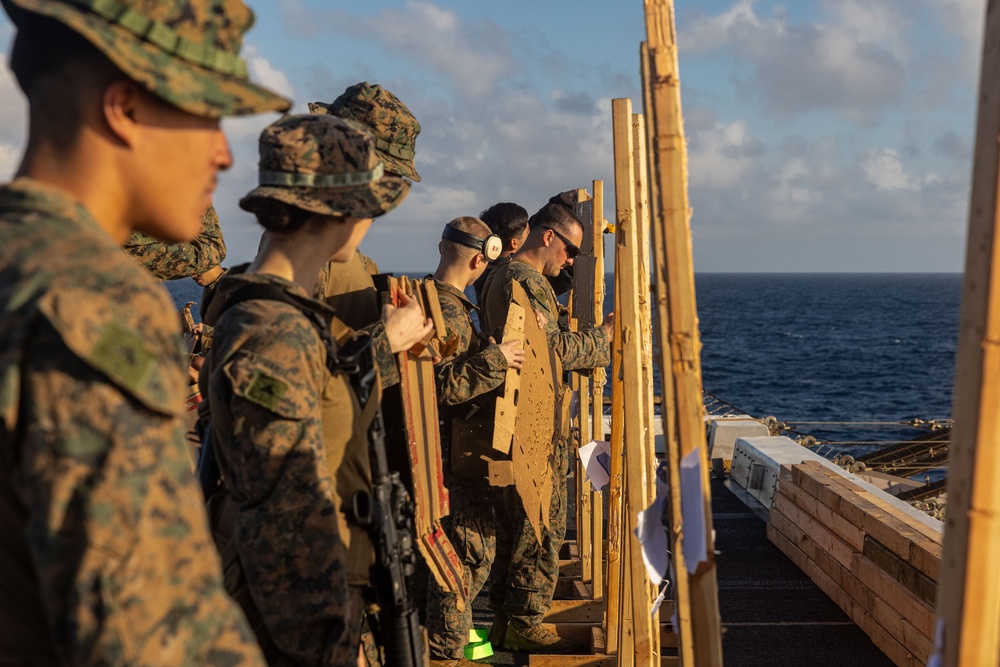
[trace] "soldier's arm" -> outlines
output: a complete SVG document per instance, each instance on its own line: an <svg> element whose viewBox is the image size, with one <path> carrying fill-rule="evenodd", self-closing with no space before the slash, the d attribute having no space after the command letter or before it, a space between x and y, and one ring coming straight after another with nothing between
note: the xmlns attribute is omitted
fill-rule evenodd
<svg viewBox="0 0 1000 667"><path fill-rule="evenodd" d="M540 276L536 279L528 278L521 281L533 308L543 314L547 320L545 329L549 345L560 359L564 370L575 370L605 367L610 363L610 343L607 331L603 326L597 326L582 332L574 332L562 331L558 324L559 315L558 304L551 296L551 289Z"/></svg>
<svg viewBox="0 0 1000 667"><path fill-rule="evenodd" d="M459 337L457 350L461 351L435 365L435 377L438 403L442 405L451 405L463 403L494 389L504 383L508 362L497 344L491 344L472 356L464 353L470 345L471 336L475 335L463 311L459 317L449 317L446 301L442 300L441 305L447 321L447 327L450 335Z"/></svg>
<svg viewBox="0 0 1000 667"><path fill-rule="evenodd" d="M133 232L127 240L123 247L126 253L161 281L171 280L200 275L221 264L226 256L226 246L214 207L210 207L202 216L203 230L194 240L184 243L166 243L139 232Z"/></svg>
<svg viewBox="0 0 1000 667"><path fill-rule="evenodd" d="M95 344L90 325L40 317L26 352L21 377L22 450L11 477L24 518L25 535L43 599L54 648L62 664L210 664L222 655L229 664L265 665L243 617L223 589L218 558L185 448L184 430L180 418L184 381L179 348L164 341L179 339L167 295L143 294L162 314L161 318L147 317L141 330L114 321L104 326ZM112 303L90 305L113 309Z"/></svg>
<svg viewBox="0 0 1000 667"><path fill-rule="evenodd" d="M213 381L209 402L226 401L232 427L228 437L213 431L213 438L228 440L220 461L235 455L240 463L234 468L221 464L228 488L239 505L233 532L241 536L237 546L248 587L272 639L291 663L305 665L347 664L346 657L358 649L347 645L349 638L342 621L351 613L347 603L346 546L337 524L338 509L323 443L321 404L326 368L320 354L321 344L312 324L299 316L291 323L286 318L253 339L252 355L237 354L221 371L228 380L227 391L218 391Z"/></svg>
<svg viewBox="0 0 1000 667"><path fill-rule="evenodd" d="M375 361L379 370L382 390L400 383L400 378L396 360L386 333L384 321L380 319L360 330L371 335Z"/></svg>

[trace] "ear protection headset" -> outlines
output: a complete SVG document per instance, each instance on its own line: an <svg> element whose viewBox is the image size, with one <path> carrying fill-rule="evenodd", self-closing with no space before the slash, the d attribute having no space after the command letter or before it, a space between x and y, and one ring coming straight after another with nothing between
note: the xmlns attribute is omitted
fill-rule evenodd
<svg viewBox="0 0 1000 667"><path fill-rule="evenodd" d="M485 239L469 233L460 230L450 225L446 225L442 234L442 238L474 249L482 253L488 261L492 262L499 258L503 248L503 244L499 236L491 234Z"/></svg>

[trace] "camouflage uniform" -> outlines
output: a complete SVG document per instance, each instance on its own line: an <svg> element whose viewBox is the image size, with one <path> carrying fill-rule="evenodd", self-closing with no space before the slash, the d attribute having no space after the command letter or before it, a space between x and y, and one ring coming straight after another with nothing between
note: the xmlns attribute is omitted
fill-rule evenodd
<svg viewBox="0 0 1000 667"><path fill-rule="evenodd" d="M130 262L82 206L63 191L23 177L0 189L0 336L0 431L4 454L0 484L0 518L4 538L0 558L5 584L0 590L0 664L11 654L48 663L197 665L226 663L263 664L244 620L222 589L218 557L208 532L200 492L192 476L181 421L186 384L177 318L169 297L149 274Z"/></svg>
<svg viewBox="0 0 1000 667"><path fill-rule="evenodd" d="M210 206L202 216L203 232L191 242L183 243L166 243L140 232L133 232L126 241L123 248L128 255L162 281L173 280L200 275L218 266L224 261L226 254L226 246L214 206Z"/></svg>
<svg viewBox="0 0 1000 667"><path fill-rule="evenodd" d="M357 654L361 609L357 598L348 597L348 584L366 584L371 547L363 530L349 525L342 510L343 499L369 486L368 454L360 407L346 376L331 374L327 368L327 351L315 326L298 307L276 301L257 300L238 304L223 313L216 325L215 343L201 377L211 411L212 440L228 494L236 506L230 530L253 603L246 615L261 617L276 651L267 651L270 665L348 665ZM243 285L258 283L277 285L306 308L331 321L334 313L321 302L309 298L299 285L275 276L258 273L226 276L217 289L223 299ZM246 599L232 590L238 600Z"/></svg>
<svg viewBox="0 0 1000 667"><path fill-rule="evenodd" d="M354 665L361 627L362 586L367 585L373 556L367 532L347 520L343 501L371 486L366 418L346 375L329 370L327 349L310 315L331 323L334 335L351 333L323 302L310 298L301 286L277 276L233 270L220 281L210 307L216 317L214 345L201 376L211 418L211 431L230 509L212 515L227 569L245 574L226 578L232 592L265 629L255 624L271 665ZM252 213L263 199L327 216L359 218L376 217L396 207L410 187L401 177L384 176L370 136L359 124L339 118L301 115L283 117L261 132L259 186L242 199L239 205ZM274 285L295 301L296 305L264 299L238 302L223 311L214 304L230 302L233 291L252 284Z"/></svg>
<svg viewBox="0 0 1000 667"><path fill-rule="evenodd" d="M345 263L329 262L320 273L313 297L324 301L336 311L339 319L353 329L369 334L372 338L372 343L382 382L383 389L398 384L400 379L398 368L382 321L378 294L371 276L379 271L373 260L358 251Z"/></svg>
<svg viewBox="0 0 1000 667"><path fill-rule="evenodd" d="M378 85L362 82L349 87L330 104L315 102L308 104L310 113L337 116L358 122L371 132L380 160L384 163L386 172L419 182L421 178L414 165L416 139L421 130L420 124L406 106L394 94ZM383 389L399 383L399 371L381 320L378 298L371 276L378 273L378 268L371 259L358 252L355 258L344 264L328 263L320 277L315 296L331 305L351 328L371 334Z"/></svg>
<svg viewBox="0 0 1000 667"><path fill-rule="evenodd" d="M524 628L540 624L551 603L558 577L558 552L566 533L568 445L565 435L557 425L557 432L551 436L553 444L553 494L550 509L550 529L543 532L543 544L539 545L514 487L505 489L500 495L507 514L498 521L498 553L490 597L494 611L503 609L510 621ZM492 331L504 328L513 282L518 281L524 287L532 306L547 318L546 331L549 344L559 357L564 370L586 369L606 366L610 360L610 344L606 330L599 326L583 332L562 331L558 325L560 308L551 284L542 274L524 262L511 258L497 264L483 288L482 312L485 330ZM509 564L505 578L503 568Z"/></svg>
<svg viewBox="0 0 1000 667"><path fill-rule="evenodd" d="M211 542L198 487L191 473L181 420L186 384L177 318L170 298L148 273L135 265L81 203L62 190L26 177L0 188L0 520L0 572L0 664L172 665L264 665L241 612L223 592L218 557ZM193 0L154 3L118 0L119 9L61 0L4 0L4 8L18 27L34 14L59 22L91 42L130 79L172 105L203 118L289 108L289 102L248 82L238 51L254 15L240 0L223 3ZM146 38L151 24L157 27L155 42Z"/></svg>
<svg viewBox="0 0 1000 667"><path fill-rule="evenodd" d="M483 347L473 325L470 313L475 307L461 291L446 283L434 279L449 338L458 337L458 345L454 353L439 362L435 370L438 401L442 409L442 456L445 463L445 483L450 492L451 514L442 520L442 524L462 561L464 582L467 587L470 602L478 595L489 576L496 546L495 528L496 516L489 494L488 482L484 479L473 480L456 477L450 469L450 427L453 416L474 399L490 392L503 384L508 366L502 351L494 344ZM463 612L456 611L455 594L443 592L431 576L428 581L427 627L432 658L460 659L472 625L472 605L467 603Z"/></svg>

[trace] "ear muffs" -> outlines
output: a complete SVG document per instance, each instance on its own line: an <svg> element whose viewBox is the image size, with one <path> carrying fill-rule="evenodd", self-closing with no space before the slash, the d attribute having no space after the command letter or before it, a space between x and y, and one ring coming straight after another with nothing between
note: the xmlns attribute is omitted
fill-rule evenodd
<svg viewBox="0 0 1000 667"><path fill-rule="evenodd" d="M482 253L488 261L492 262L499 258L503 248L503 244L499 236L491 234L485 239L469 233L461 231L450 225L446 225L442 235L442 239L452 241L461 245L472 248Z"/></svg>

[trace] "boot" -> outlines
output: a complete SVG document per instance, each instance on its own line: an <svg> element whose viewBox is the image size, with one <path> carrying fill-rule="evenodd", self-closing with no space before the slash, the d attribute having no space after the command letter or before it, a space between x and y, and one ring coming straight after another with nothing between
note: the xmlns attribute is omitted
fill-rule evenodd
<svg viewBox="0 0 1000 667"><path fill-rule="evenodd" d="M504 642L509 621L507 615L502 611L496 612L490 629L488 638L490 643L495 647L502 647Z"/></svg>
<svg viewBox="0 0 1000 667"><path fill-rule="evenodd" d="M519 630L513 624L509 624L504 638L503 646L508 650L540 654L571 654L581 652L583 647L576 642L563 638L541 625L527 627Z"/></svg>

